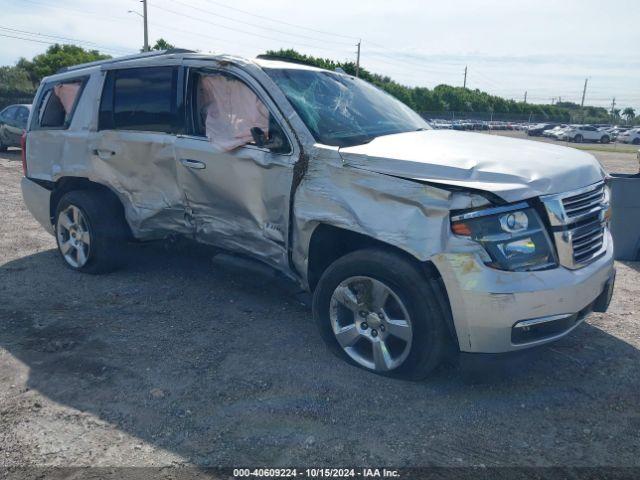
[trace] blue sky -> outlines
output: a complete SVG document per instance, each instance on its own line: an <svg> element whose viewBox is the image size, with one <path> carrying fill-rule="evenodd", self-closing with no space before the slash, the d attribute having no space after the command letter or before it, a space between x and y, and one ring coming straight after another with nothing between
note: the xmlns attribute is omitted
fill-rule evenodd
<svg viewBox="0 0 640 480"><path fill-rule="evenodd" d="M436 1L380 0L357 1L319 0L149 0L150 40L162 37L179 46L198 50L231 53L251 57L268 49L293 47L302 52L341 60L354 58L358 39L362 40L362 65L369 70L389 76L405 84L432 87L441 83L462 85L464 67L468 65L468 86L509 98L522 99L526 90L530 102L549 103L552 98L579 102L585 77L589 77L586 104L609 106L614 96L619 107L633 106L640 112L640 9L636 0L597 1L587 0L485 0L481 1L461 0ZM30 57L44 50L47 42L64 36L115 55L136 51L142 44L141 18L127 10L142 11L139 0L83 1L53 0L0 0L0 64L12 64L21 56Z"/></svg>

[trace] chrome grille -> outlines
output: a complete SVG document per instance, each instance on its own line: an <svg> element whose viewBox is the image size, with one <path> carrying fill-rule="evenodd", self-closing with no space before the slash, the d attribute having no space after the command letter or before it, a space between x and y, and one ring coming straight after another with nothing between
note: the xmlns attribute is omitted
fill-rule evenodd
<svg viewBox="0 0 640 480"><path fill-rule="evenodd" d="M587 225L570 230L571 234L571 242L573 250L573 259L575 264L583 264L594 258L602 249L604 242L605 228L597 217Z"/></svg>
<svg viewBox="0 0 640 480"><path fill-rule="evenodd" d="M607 191L603 182L575 191L542 197L551 225L560 263L567 268L576 269L587 265L603 254L607 249L606 214L609 207Z"/></svg>
<svg viewBox="0 0 640 480"><path fill-rule="evenodd" d="M600 184L595 190L583 193L573 196L565 198L562 201L566 215L570 219L575 219L599 211L603 202L605 192L604 191L604 184Z"/></svg>

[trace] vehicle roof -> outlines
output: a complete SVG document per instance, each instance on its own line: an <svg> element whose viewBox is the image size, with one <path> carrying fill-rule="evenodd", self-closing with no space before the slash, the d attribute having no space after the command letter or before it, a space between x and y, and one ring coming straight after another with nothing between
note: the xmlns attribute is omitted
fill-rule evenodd
<svg viewBox="0 0 640 480"><path fill-rule="evenodd" d="M32 105L30 104L12 104L8 105L1 110L3 110L10 107L26 107L27 109L31 109Z"/></svg>
<svg viewBox="0 0 640 480"><path fill-rule="evenodd" d="M149 66L165 64L167 60L179 61L190 59L219 61L225 61L242 65L253 64L267 68L276 68L321 71L328 71L317 67L297 62L293 59L280 58L257 58L252 60L243 57L225 54L209 54L181 49L147 52L71 66L60 69L56 74L46 77L43 81L58 77L67 77L100 69L107 69L124 64L132 66Z"/></svg>

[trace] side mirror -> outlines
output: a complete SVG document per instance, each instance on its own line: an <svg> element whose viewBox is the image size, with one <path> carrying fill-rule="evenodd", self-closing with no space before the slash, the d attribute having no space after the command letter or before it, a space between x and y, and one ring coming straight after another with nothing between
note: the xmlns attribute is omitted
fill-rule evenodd
<svg viewBox="0 0 640 480"><path fill-rule="evenodd" d="M272 138L269 139L265 133L261 128L257 127L253 127L250 131L255 145L262 148L266 148L276 153L280 152L283 148L285 144L283 139L281 135L277 130L272 133Z"/></svg>
<svg viewBox="0 0 640 480"><path fill-rule="evenodd" d="M254 142L258 147L262 147L262 148L266 147L268 140L265 133L261 128L257 127L253 127L250 131Z"/></svg>

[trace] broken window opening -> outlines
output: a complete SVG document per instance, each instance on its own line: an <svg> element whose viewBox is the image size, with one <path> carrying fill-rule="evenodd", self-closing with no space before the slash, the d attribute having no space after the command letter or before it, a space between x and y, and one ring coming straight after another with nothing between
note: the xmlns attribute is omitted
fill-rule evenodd
<svg viewBox="0 0 640 480"><path fill-rule="evenodd" d="M197 135L206 136L216 149L226 152L251 144L268 149L275 153L287 153L291 150L286 136L265 105L251 88L242 81L227 74L217 73L215 74L198 74L194 82L195 88L194 128Z"/></svg>
<svg viewBox="0 0 640 480"><path fill-rule="evenodd" d="M39 126L43 128L65 128L69 126L77 100L83 84L83 80L74 80L74 81L59 83L54 85L48 92L43 95L43 99L38 114L39 122Z"/></svg>

